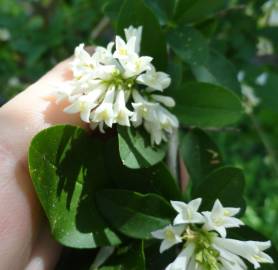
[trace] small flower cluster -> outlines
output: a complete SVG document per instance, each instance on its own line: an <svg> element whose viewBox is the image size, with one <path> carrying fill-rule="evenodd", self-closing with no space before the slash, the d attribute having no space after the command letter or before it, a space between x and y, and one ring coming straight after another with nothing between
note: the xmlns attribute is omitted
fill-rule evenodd
<svg viewBox="0 0 278 270"><path fill-rule="evenodd" d="M177 244L182 244L182 250L174 261L167 266L166 270L246 270L247 266L243 259L249 261L256 269L260 267L260 263L273 263L272 258L263 252L271 246L270 241L265 242L249 241L242 241L226 238L226 229L244 225L242 221L234 216L239 213L240 208L229 208L223 207L220 201L216 200L211 212L207 211L202 213L198 212L202 200L199 198L187 203L172 200L171 204L178 214L174 220L173 225L169 225L163 229L156 231L152 233L153 237L162 240L160 248L161 253Z"/></svg>
<svg viewBox="0 0 278 270"><path fill-rule="evenodd" d="M84 44L79 45L75 50L74 60L72 64L73 80L66 83L56 92L57 100L67 99L71 104L63 110L68 113L79 113L82 120L90 124L92 129L98 128L103 133L105 127L111 127L114 123L125 126L131 126L131 122L134 127L143 126L151 136L152 144L159 144L163 141L167 141L167 137L178 127L178 120L166 107L170 108L175 106L175 102L172 98L156 93L161 92L169 86L171 81L169 75L163 72L158 72L152 64L152 58L148 56L139 56L142 31L142 27L135 28L131 25L128 29L124 29L126 40L125 42L120 36L116 36L115 42L108 43L107 48L101 47L96 47L95 51L91 56L84 48Z"/></svg>

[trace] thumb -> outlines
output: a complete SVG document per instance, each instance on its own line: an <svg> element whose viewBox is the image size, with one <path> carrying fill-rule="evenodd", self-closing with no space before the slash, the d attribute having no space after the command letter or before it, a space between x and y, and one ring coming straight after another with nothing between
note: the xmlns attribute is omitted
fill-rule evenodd
<svg viewBox="0 0 278 270"><path fill-rule="evenodd" d="M54 99L50 94L54 91L53 86L63 82L72 78L70 67L70 60L66 60L55 67L39 80L0 108L0 204L0 269L24 269L32 256L40 257L44 260L57 260L57 256L50 257L44 254L49 254L49 245L53 246L53 252L55 252L53 241L41 246L37 243L46 238L41 237L42 215L29 175L27 164L27 153L30 142L33 136L41 130L55 124L64 123L78 125L83 125L78 115L68 115L63 112L64 104L57 105ZM56 244L56 252L58 252L58 245ZM48 261L47 266L52 263ZM38 248L38 252L33 251Z"/></svg>

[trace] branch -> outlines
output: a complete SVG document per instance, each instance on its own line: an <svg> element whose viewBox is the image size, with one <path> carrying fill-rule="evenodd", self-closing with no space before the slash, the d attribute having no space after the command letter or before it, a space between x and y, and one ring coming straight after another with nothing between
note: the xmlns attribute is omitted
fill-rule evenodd
<svg viewBox="0 0 278 270"><path fill-rule="evenodd" d="M98 38L100 35L105 29L109 24L110 23L110 19L107 17L103 17L98 24L94 29L91 34L91 38L94 39Z"/></svg>
<svg viewBox="0 0 278 270"><path fill-rule="evenodd" d="M210 132L241 132L241 130L239 128L231 127L215 128L217 127L210 127L206 128L201 128L205 131ZM181 125L181 129L185 131L190 131L195 128L197 127L193 126L185 126Z"/></svg>

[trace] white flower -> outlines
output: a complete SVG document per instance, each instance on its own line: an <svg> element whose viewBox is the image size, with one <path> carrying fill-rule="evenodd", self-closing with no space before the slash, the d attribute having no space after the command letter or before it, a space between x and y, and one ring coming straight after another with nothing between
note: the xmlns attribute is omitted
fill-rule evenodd
<svg viewBox="0 0 278 270"><path fill-rule="evenodd" d="M147 70L150 70L151 68L150 64L153 59L152 57L144 56L140 57L136 55L133 55L128 58L128 59L120 61L123 66L125 71L124 73L124 77L127 78L129 78L135 76L136 76Z"/></svg>
<svg viewBox="0 0 278 270"><path fill-rule="evenodd" d="M9 30L6 28L0 28L0 41L7 41L11 38L11 34Z"/></svg>
<svg viewBox="0 0 278 270"><path fill-rule="evenodd" d="M252 113L254 107L255 107L260 103L260 99L255 95L254 90L253 88L245 84L243 84L241 90L242 93L246 100L245 99L244 105L246 113L250 114L251 113Z"/></svg>
<svg viewBox="0 0 278 270"><path fill-rule="evenodd" d="M163 104L164 106L169 107L174 107L175 105L176 104L174 99L170 97L166 96L159 95L155 94L153 94L152 93L151 98L158 102Z"/></svg>
<svg viewBox="0 0 278 270"><path fill-rule="evenodd" d="M151 139L151 143L152 145L156 144L158 145L163 141L167 141L167 139L166 135L161 128L160 124L157 122L145 121L144 123L144 127L149 134L150 132Z"/></svg>
<svg viewBox="0 0 278 270"><path fill-rule="evenodd" d="M86 74L90 73L97 68L97 64L87 51L84 48L84 44L81 44L77 47L76 47L74 55L75 55L74 60L72 64L72 69L74 77L79 79L83 76L88 75Z"/></svg>
<svg viewBox="0 0 278 270"><path fill-rule="evenodd" d="M190 269L188 266L190 262L192 256L194 252L194 245L191 243L185 247L179 254L177 257L172 263L167 266L165 270L186 270ZM193 269L195 270L195 268Z"/></svg>
<svg viewBox="0 0 278 270"><path fill-rule="evenodd" d="M159 144L163 141L167 141L167 134L171 134L174 129L178 128L179 124L177 118L166 109L158 103L159 100L162 101L168 105L172 105L173 101L170 97L154 95L151 96L155 96L153 99L157 98L156 102L151 102L142 97L137 91L133 91L133 98L136 102L131 104L135 110L133 116L131 120L134 126L138 126L143 123L146 130L150 133L151 137L151 144Z"/></svg>
<svg viewBox="0 0 278 270"><path fill-rule="evenodd" d="M90 116L92 109L94 109L98 104L98 100L103 94L103 90L101 89L96 89L93 91L86 95L83 95L79 97L70 105L64 109L64 111L71 114L75 113L80 112L80 116L83 121L89 123Z"/></svg>
<svg viewBox="0 0 278 270"><path fill-rule="evenodd" d="M135 47L135 53L139 54L140 51L141 41L143 27L141 26L137 27L139 28L134 28L133 26L129 26L129 28L125 29L124 30L126 39L128 42L131 38L135 37L136 38Z"/></svg>
<svg viewBox="0 0 278 270"><path fill-rule="evenodd" d="M8 83L8 85L12 87L16 87L20 86L20 79L18 77L14 76L10 78L7 83Z"/></svg>
<svg viewBox="0 0 278 270"><path fill-rule="evenodd" d="M204 218L198 211L199 208L203 199L199 198L194 200L193 200L188 203L186 203L178 201L171 201L171 204L174 209L178 212L178 214L174 220L174 225L183 224L187 224L192 223L190 224L198 223L202 223L204 222Z"/></svg>
<svg viewBox="0 0 278 270"><path fill-rule="evenodd" d="M128 40L127 43L120 37L118 36L116 36L115 45L116 43L116 50L113 55L113 57L118 59L121 60L125 60L135 55L136 56L135 50L136 38L137 37L133 37Z"/></svg>
<svg viewBox="0 0 278 270"><path fill-rule="evenodd" d="M146 120L144 123L144 126L146 130L150 133L151 137L151 143L154 144L160 144L162 140L163 141L167 141L167 134L171 134L172 133L174 129L178 128L178 121L176 117L160 105L158 103L157 105L153 107L152 115L153 115L154 119L155 120L151 121Z"/></svg>
<svg viewBox="0 0 278 270"><path fill-rule="evenodd" d="M270 241L265 242L249 241L241 241L232 239L222 238L218 237L214 239L214 244L218 249L219 250L223 252L227 251L237 256L239 256L247 260L254 265L255 269L259 268L260 267L260 263L273 263L273 261L271 257L264 252L262 251L264 251L270 247L271 245Z"/></svg>
<svg viewBox="0 0 278 270"><path fill-rule="evenodd" d="M145 73L137 77L136 81L141 84L146 85L155 90L156 90L162 91L170 85L171 81L169 75L163 72L156 72L155 68L151 65L151 69L149 70Z"/></svg>
<svg viewBox="0 0 278 270"><path fill-rule="evenodd" d="M179 125L178 120L175 116L162 106L158 106L157 109L157 116L162 130L163 130L169 133L172 133L174 128L175 129L178 128Z"/></svg>
<svg viewBox="0 0 278 270"><path fill-rule="evenodd" d="M153 232L152 231L152 236L155 238L163 240L160 246L160 253L161 253L175 245L182 242L182 240L181 235L185 228L184 226L175 226L169 225L164 228Z"/></svg>
<svg viewBox="0 0 278 270"><path fill-rule="evenodd" d="M240 209L238 208L224 208L219 200L217 199L214 204L213 208L211 212L206 211L202 213L205 216L206 222L204 226L205 229L211 231L209 230L214 230L218 232L222 237L226 237L226 228L229 228L238 227L245 224L239 219L232 217L239 213Z"/></svg>
<svg viewBox="0 0 278 270"><path fill-rule="evenodd" d="M131 26L125 30L126 41L116 35L115 42L111 42L105 47L97 47L92 55L85 50L84 44L80 44L75 50L74 57L71 67L73 74L73 79L65 84L61 84L58 90L54 92L58 102L65 99L71 104L64 111L68 113L79 113L82 120L90 124L91 129L98 127L101 132L104 132L104 126L112 127L113 123L126 126L130 126L130 120L134 127L143 126L150 135L152 144L159 144L163 141L167 141L173 130L177 128L179 124L177 118L169 111L164 107L172 107L176 104L172 98L152 93L156 90L163 91L170 83L170 77L165 73L156 71L154 66L151 64L153 57L139 55L142 33L142 26L136 27ZM132 104L131 109L127 109L127 104ZM98 91L102 94L97 96Z"/></svg>
<svg viewBox="0 0 278 270"><path fill-rule="evenodd" d="M143 120L145 120L149 121L153 123L157 120L156 115L156 113L155 108L159 105L156 103L150 102L141 96L137 90L134 90L132 94L133 100L134 98L135 103L131 103L135 111L131 119L131 122L132 120L134 126L136 127L142 124Z"/></svg>
<svg viewBox="0 0 278 270"><path fill-rule="evenodd" d="M267 83L268 77L269 76L268 73L265 72L261 74L256 78L255 83L258 85L263 86Z"/></svg>
<svg viewBox="0 0 278 270"><path fill-rule="evenodd" d="M115 88L113 87L107 91L104 98L103 102L93 111L91 115L92 117L92 121L98 123L103 122L107 125L107 126L112 127L114 120L114 112L113 107L115 92ZM103 131L103 123L100 126L100 130Z"/></svg>
<svg viewBox="0 0 278 270"><path fill-rule="evenodd" d="M100 46L96 47L95 52L92 56L93 59L97 62L102 63L100 64L110 65L115 63L115 59L113 57L112 50L114 46L114 42L110 42L107 46L107 48L101 47Z"/></svg>
<svg viewBox="0 0 278 270"><path fill-rule="evenodd" d="M244 81L245 77L245 71L242 70L238 72L237 77L238 81L240 82Z"/></svg>
<svg viewBox="0 0 278 270"><path fill-rule="evenodd" d="M187 204L179 201L170 202L178 214L174 221L174 226L170 225L163 229L152 233L154 237L163 240L160 249L161 252L179 243L182 247L180 253L172 263L167 266L166 270L203 270L207 269L222 270L247 270L247 266L243 259L247 260L254 265L255 269L259 268L261 263L273 263L272 258L263 251L270 247L270 241L265 242L247 241L242 241L231 239L220 237L214 232L206 230L211 226L214 227L213 230L219 230L218 218L223 227L223 219L226 227L226 218L234 225L241 225L241 221L237 220L231 221L240 209L228 207L223 207L219 200L216 200L212 212L203 212L203 214L210 213L210 219L204 218L201 214L197 212L201 203L201 199L195 199ZM182 225L185 227L176 233L177 229ZM195 223L206 223L202 226Z"/></svg>
<svg viewBox="0 0 278 270"><path fill-rule="evenodd" d="M247 269L247 265L245 263L239 256L232 253L219 247L213 243L212 242L213 247L219 252L219 260L223 267L222 266L221 270L243 270Z"/></svg>
<svg viewBox="0 0 278 270"><path fill-rule="evenodd" d="M120 70L114 65L103 65L99 67L98 68L97 75L101 80L106 81L113 79L114 76L120 74Z"/></svg>
<svg viewBox="0 0 278 270"><path fill-rule="evenodd" d="M133 112L132 112L126 108L126 106L125 95L124 90L119 90L118 92L114 106L114 122L125 126L130 126L130 122L129 120L130 118L133 114Z"/></svg>

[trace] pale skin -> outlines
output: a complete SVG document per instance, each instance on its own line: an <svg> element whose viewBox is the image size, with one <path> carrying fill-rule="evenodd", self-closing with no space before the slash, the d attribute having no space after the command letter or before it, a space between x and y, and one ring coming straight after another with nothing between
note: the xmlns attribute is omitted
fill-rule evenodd
<svg viewBox="0 0 278 270"><path fill-rule="evenodd" d="M55 67L35 83L0 108L0 270L50 270L54 269L60 254L61 247L52 239L48 225L35 193L28 171L27 154L29 145L33 137L40 131L50 126L57 124L65 123L82 126L82 123L78 115L70 115L63 112L66 103L57 105L51 93L54 90L53 85L58 84L66 80L70 80L72 76L70 69L70 60L66 60Z"/></svg>

